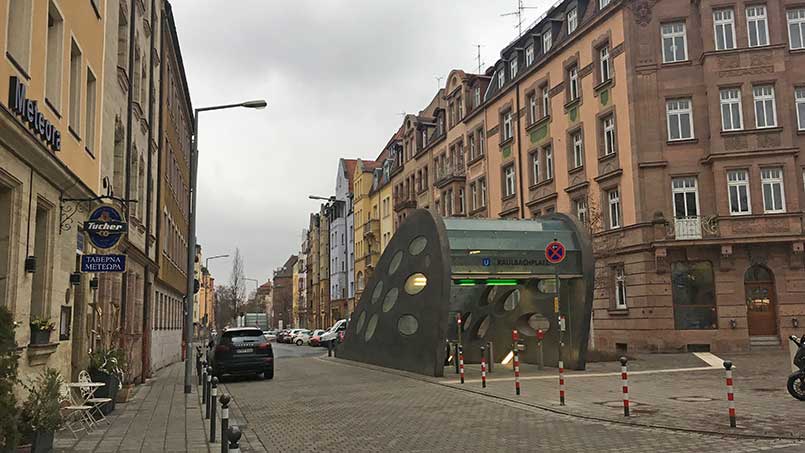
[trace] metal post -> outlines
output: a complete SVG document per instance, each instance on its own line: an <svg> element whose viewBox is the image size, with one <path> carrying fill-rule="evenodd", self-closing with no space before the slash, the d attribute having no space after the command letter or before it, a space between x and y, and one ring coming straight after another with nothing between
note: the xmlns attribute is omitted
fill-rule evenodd
<svg viewBox="0 0 805 453"><path fill-rule="evenodd" d="M538 369L543 371L544 365L543 342L544 337L544 333L542 329L538 329L537 334L538 361Z"/></svg>
<svg viewBox="0 0 805 453"><path fill-rule="evenodd" d="M464 384L465 380L464 366L463 351L463 347L459 343L458 347L460 375L460 380L461 384Z"/></svg>
<svg viewBox="0 0 805 453"><path fill-rule="evenodd" d="M197 108L194 113L194 124L192 146L190 155L189 196L188 226L187 243L186 291L184 303L185 314L184 331L184 341L188 348L192 345L193 325L193 312L194 284L195 276L193 271L195 262L196 234L196 212L197 190L198 154L198 122L199 112ZM191 381L192 365L189 360L185 360L184 394L191 394Z"/></svg>
<svg viewBox="0 0 805 453"><path fill-rule="evenodd" d="M624 416L630 416L629 399L628 381L627 366L627 358L624 356L620 357L621 369L622 388L623 394L623 400Z"/></svg>
<svg viewBox="0 0 805 453"><path fill-rule="evenodd" d="M207 387L206 398L204 402L205 406L205 420L210 418L211 385L212 375L212 367L207 367Z"/></svg>
<svg viewBox="0 0 805 453"><path fill-rule="evenodd" d="M221 443L221 453L228 453L228 447L227 436L228 432L229 412L229 404L231 399L228 395L224 394L220 396L221 408L221 434L222 438Z"/></svg>
<svg viewBox="0 0 805 453"><path fill-rule="evenodd" d="M454 348L454 359L455 373L458 374L460 373L459 360L459 346L457 342L453 344Z"/></svg>
<svg viewBox="0 0 805 453"><path fill-rule="evenodd" d="M730 427L734 428L737 426L736 417L735 405L734 400L734 393L732 371L732 367L733 365L731 361L724 361L723 365L726 371L726 375L727 395Z"/></svg>
<svg viewBox="0 0 805 453"><path fill-rule="evenodd" d="M239 441L242 435L241 431L237 425L233 425L228 428L227 436L229 443L228 453L240 453L240 448Z"/></svg>
<svg viewBox="0 0 805 453"><path fill-rule="evenodd" d="M481 373L482 387L486 389L486 358L485 356L486 352L486 348L483 346L481 346Z"/></svg>
<svg viewBox="0 0 805 453"><path fill-rule="evenodd" d="M211 383L212 383L211 391L210 406L210 442L214 444L216 437L216 418L217 398L218 388L217 390L218 378L213 376Z"/></svg>
<svg viewBox="0 0 805 453"><path fill-rule="evenodd" d="M560 403L561 407L565 405L565 391L564 370L564 366L563 361L560 360L558 363L559 371L559 385Z"/></svg>
<svg viewBox="0 0 805 453"><path fill-rule="evenodd" d="M488 368L487 372L491 374L493 371L494 359L493 346L493 342L489 341L491 342L486 343L488 344L488 357L487 364Z"/></svg>
<svg viewBox="0 0 805 453"><path fill-rule="evenodd" d="M207 388L206 384L207 380L207 369L206 362L202 367L200 378L200 382L202 394L202 401L206 401L206 396Z"/></svg>
<svg viewBox="0 0 805 453"><path fill-rule="evenodd" d="M200 386L201 368L202 351L200 346L197 346L196 349L196 373L199 378L199 384Z"/></svg>
<svg viewBox="0 0 805 453"><path fill-rule="evenodd" d="M520 374L519 367L518 334L517 330L512 330L512 337L513 365L515 381L515 387L516 395L521 395L520 380L519 381Z"/></svg>

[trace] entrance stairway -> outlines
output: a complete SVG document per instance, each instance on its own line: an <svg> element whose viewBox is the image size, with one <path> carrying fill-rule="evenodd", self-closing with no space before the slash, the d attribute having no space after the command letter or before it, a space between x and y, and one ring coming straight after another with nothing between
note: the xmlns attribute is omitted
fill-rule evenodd
<svg viewBox="0 0 805 453"><path fill-rule="evenodd" d="M761 350L780 349L781 345L779 336L750 336L750 350Z"/></svg>

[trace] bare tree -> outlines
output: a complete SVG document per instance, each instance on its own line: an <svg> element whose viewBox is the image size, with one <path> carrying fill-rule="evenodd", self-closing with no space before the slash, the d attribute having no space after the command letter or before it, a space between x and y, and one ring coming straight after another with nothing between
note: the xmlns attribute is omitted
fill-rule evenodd
<svg viewBox="0 0 805 453"><path fill-rule="evenodd" d="M245 301L245 274L243 261L239 249L236 248L232 262L232 269L230 277L230 285L232 293L232 306L233 314L238 315L240 307Z"/></svg>

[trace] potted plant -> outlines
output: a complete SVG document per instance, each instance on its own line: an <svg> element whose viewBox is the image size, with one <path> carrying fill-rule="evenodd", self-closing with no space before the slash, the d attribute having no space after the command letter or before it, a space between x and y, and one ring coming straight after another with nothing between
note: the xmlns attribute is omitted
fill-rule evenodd
<svg viewBox="0 0 805 453"><path fill-rule="evenodd" d="M107 397L111 399L111 403L104 403L100 409L104 414L108 414L114 410L118 391L120 390L124 374L125 358L123 350L118 348L112 348L110 349L101 349L94 351L90 354L90 363L89 372L91 379L95 382L105 383L103 387L98 388L94 395L97 397Z"/></svg>
<svg viewBox="0 0 805 453"><path fill-rule="evenodd" d="M29 392L27 399L23 404L22 417L26 427L31 433L33 453L44 453L53 451L53 441L54 433L63 426L63 419L61 413L61 389L64 383L60 373L56 370L51 368L45 368L31 386L26 386Z"/></svg>
<svg viewBox="0 0 805 453"><path fill-rule="evenodd" d="M30 343L35 345L48 344L50 341L51 332L55 329L55 324L51 322L49 318L40 318L36 316L32 317L30 322L31 334L31 339Z"/></svg>
<svg viewBox="0 0 805 453"><path fill-rule="evenodd" d="M14 392L14 385L17 381L18 361L19 357L14 330L16 326L12 319L12 315L7 308L0 306L0 414L4 414L0 419L0 452L13 451L19 439L16 400Z"/></svg>

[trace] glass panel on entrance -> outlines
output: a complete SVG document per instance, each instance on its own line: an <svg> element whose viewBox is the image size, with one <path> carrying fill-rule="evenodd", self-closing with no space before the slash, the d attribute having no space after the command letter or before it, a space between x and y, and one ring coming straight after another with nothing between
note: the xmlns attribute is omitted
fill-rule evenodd
<svg viewBox="0 0 805 453"><path fill-rule="evenodd" d="M701 262L677 262L672 264L672 293L675 322L675 328L679 330L692 329L717 329L717 316L715 300L713 269L710 262L703 261Z"/></svg>

